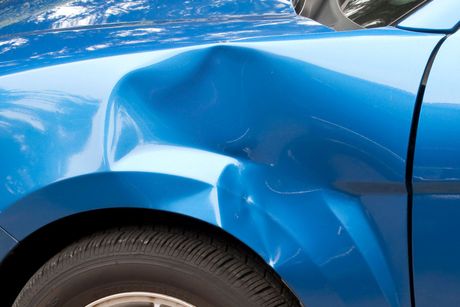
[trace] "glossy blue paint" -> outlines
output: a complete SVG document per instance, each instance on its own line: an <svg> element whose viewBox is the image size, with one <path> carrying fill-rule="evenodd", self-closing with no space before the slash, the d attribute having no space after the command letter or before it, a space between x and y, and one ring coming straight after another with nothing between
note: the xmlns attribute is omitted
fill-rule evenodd
<svg viewBox="0 0 460 307"><path fill-rule="evenodd" d="M460 256L460 247L457 243L460 232L458 226L458 222L460 218L460 127L459 123L460 113L460 90L458 84L460 76L460 60L457 55L460 51L460 33L456 33L448 38L444 43L435 60L428 82L420 116L415 155L413 184L414 188L413 222L414 270L417 306L450 306L457 305L460 300L460 295L458 291L460 284L460 265L458 260Z"/></svg>
<svg viewBox="0 0 460 307"><path fill-rule="evenodd" d="M285 38L252 42L216 44L107 57L26 71L1 77L2 125L2 161L11 161L0 170L6 189L2 190L0 223L19 240L51 221L79 212L107 207L145 207L185 214L221 227L247 244L273 266L305 303L313 305L409 305L405 224L406 200L404 184L405 154L415 96L425 63L439 36L385 29L346 33L305 34L304 39L289 40ZM390 226L385 221L389 218L395 222ZM388 55L389 48L399 51Z"/></svg>
<svg viewBox="0 0 460 307"><path fill-rule="evenodd" d="M54 221L78 213L102 208L143 208L179 213L217 226L240 239L272 266L307 306L410 306L406 230L407 195L405 190L406 155L412 116L421 77L432 50L443 35L411 32L393 28L337 33L308 19L295 16L285 1L222 2L225 9L216 8L216 14L206 14L185 1L172 20L148 14L145 20L129 13L111 21L97 20L98 14L59 17L59 24L95 16L93 23L53 29L56 20L42 21L36 17L6 26L0 43L0 225L20 242L34 231ZM12 36L9 31L28 31Z"/></svg>
<svg viewBox="0 0 460 307"><path fill-rule="evenodd" d="M290 1L284 0L192 0L185 1L181 0L156 1L150 0L124 0L120 1L94 0L38 0L34 1L14 0L8 0L0 2L0 10L2 14L0 26L0 35L21 33L26 32L58 30L83 27L127 25L169 22L173 20L198 20L203 19L207 21L214 19L221 21L224 19L268 15L279 17L296 15Z"/></svg>
<svg viewBox="0 0 460 307"><path fill-rule="evenodd" d="M79 60L137 52L148 51L154 49L166 49L208 44L223 43L231 41L261 41L275 37L279 40L301 38L309 33L332 32L328 28L308 19L296 16L288 18L284 17L262 16L258 18L233 18L222 21L189 21L165 23L151 25L147 24L137 25L121 25L116 27L88 28L55 32L21 34L15 37L5 36L0 38L0 75L40 67L46 65L54 65Z"/></svg>
<svg viewBox="0 0 460 307"><path fill-rule="evenodd" d="M409 30L427 32L451 33L455 31L460 24L460 2L457 0L433 0L424 5L411 14L406 18L400 21L397 26L400 28Z"/></svg>

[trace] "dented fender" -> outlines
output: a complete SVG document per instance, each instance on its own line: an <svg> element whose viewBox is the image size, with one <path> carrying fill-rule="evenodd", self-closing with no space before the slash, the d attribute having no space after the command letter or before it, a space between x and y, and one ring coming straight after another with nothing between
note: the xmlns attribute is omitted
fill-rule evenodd
<svg viewBox="0 0 460 307"><path fill-rule="evenodd" d="M102 208L123 207L147 208L183 214L215 225L239 239L261 256L283 279L306 305L409 306L409 279L407 269L406 215L405 160L415 98L425 65L440 36L386 29L344 33L317 33L289 40L219 43L104 57L29 70L0 77L0 131L1 161L9 161L0 168L1 184L6 188L0 190L0 225L20 242L34 231L54 221L73 214Z"/></svg>

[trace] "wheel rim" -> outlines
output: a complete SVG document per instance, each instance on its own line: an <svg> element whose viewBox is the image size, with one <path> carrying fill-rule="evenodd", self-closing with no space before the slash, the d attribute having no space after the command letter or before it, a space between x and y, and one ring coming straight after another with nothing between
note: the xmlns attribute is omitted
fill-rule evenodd
<svg viewBox="0 0 460 307"><path fill-rule="evenodd" d="M194 306L186 302L176 298L166 295L148 292L126 292L112 295L99 299L85 306L88 307L194 307Z"/></svg>

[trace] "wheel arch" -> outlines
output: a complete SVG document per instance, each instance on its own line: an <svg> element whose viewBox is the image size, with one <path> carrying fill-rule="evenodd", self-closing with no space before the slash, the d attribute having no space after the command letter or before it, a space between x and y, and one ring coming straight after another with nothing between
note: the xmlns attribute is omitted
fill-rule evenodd
<svg viewBox="0 0 460 307"><path fill-rule="evenodd" d="M3 260L0 266L0 286L4 295L2 295L2 304L11 305L25 283L40 267L54 255L73 242L95 232L126 226L140 226L159 224L171 227L178 227L206 233L213 233L227 241L240 247L247 253L251 253L263 263L270 267L258 253L238 238L229 233L222 228L191 216L161 210L142 208L107 208L84 211L61 218L45 225L27 236L14 247ZM279 277L278 273L272 269L273 273Z"/></svg>

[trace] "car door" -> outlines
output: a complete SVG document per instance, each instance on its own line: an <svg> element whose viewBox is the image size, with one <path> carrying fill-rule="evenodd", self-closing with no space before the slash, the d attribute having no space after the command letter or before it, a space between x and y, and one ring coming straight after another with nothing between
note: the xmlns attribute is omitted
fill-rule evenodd
<svg viewBox="0 0 460 307"><path fill-rule="evenodd" d="M460 140L460 31L446 38L435 59L427 83L420 114L416 143L413 174L413 189L414 193L412 210L413 254L413 264L415 297L417 306L460 306Z"/></svg>

